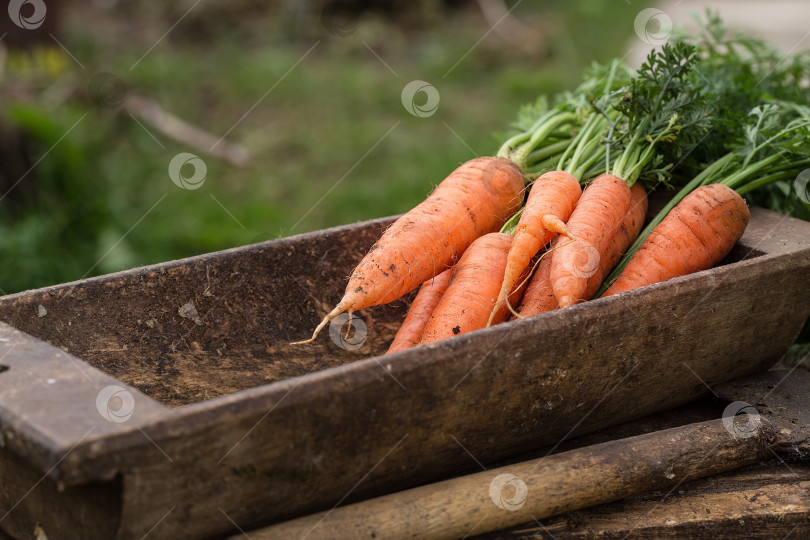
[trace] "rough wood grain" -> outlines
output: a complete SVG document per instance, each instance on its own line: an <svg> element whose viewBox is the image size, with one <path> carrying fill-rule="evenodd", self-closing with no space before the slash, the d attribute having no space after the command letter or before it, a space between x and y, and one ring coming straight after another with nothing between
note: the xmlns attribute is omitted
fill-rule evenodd
<svg viewBox="0 0 810 540"><path fill-rule="evenodd" d="M752 208L752 221L734 257L759 256L640 290L503 325L382 358L368 356L385 351L408 302L363 312L369 333L363 347L354 351L339 348L325 333L310 349L290 348L288 342L309 333L325 308L341 294L346 275L386 224L385 219L0 298L0 318L131 384L163 404L181 407L159 409L145 426L135 416L98 440L78 441L67 459L56 463L53 457L66 441L37 437L35 426L19 435L24 439L13 452L45 447L50 458L32 465L68 487L121 476L122 517L118 538L193 538L257 526L431 481L478 467L475 461L492 462L690 401L707 392L705 386L766 368L791 343L810 311L810 234L807 223Z"/></svg>
<svg viewBox="0 0 810 540"><path fill-rule="evenodd" d="M477 540L516 539L548 539L569 540L589 538L613 539L634 538L684 538L707 539L730 538L807 538L810 530L810 465L798 463L785 464L775 459L762 464L712 477L684 483L675 490L654 491L615 502L504 530L473 537Z"/></svg>
<svg viewBox="0 0 810 540"><path fill-rule="evenodd" d="M745 377L721 384L716 391L733 404L724 409L721 418L611 441L423 486L292 520L253 532L251 536L258 539L283 538L329 538L402 540L416 538L452 539L469 536L474 530L487 531L623 498L637 493L679 485L690 478L698 478L741 467L781 453L785 459L805 457L806 422L810 405L810 372L784 370ZM736 416L736 405L744 406L750 416ZM757 404L757 410L747 401Z"/></svg>
<svg viewBox="0 0 810 540"><path fill-rule="evenodd" d="M73 468L72 464L77 457L73 450L81 446L93 452L104 451L105 440L116 434L125 435L142 446L150 444L139 430L164 417L168 409L145 395L67 353L0 322L0 364L4 368L0 376L0 446L24 458L27 463L43 472L47 471L53 480L70 483L69 474L65 476L62 472ZM115 470L97 475L96 480L107 480L115 476ZM101 392L113 386L113 391ZM123 399L131 400L124 404Z"/></svg>
<svg viewBox="0 0 810 540"><path fill-rule="evenodd" d="M477 531L489 531L555 515L576 509L621 499L630 494L675 486L690 478L697 478L755 463L767 455L768 451L761 438L740 439L730 434L719 419L605 443L432 484L315 514L251 532L253 540L269 540L279 538L308 538L315 540L338 538L349 540L372 539L402 540L428 538L439 540L451 540L467 537Z"/></svg>

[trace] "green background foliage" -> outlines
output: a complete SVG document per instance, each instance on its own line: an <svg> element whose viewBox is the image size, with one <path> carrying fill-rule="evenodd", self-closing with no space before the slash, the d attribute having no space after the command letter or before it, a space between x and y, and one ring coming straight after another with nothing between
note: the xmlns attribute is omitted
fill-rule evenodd
<svg viewBox="0 0 810 540"><path fill-rule="evenodd" d="M626 54L632 43L634 17L643 5L612 1L522 2L513 14L545 35L546 53L519 50L489 30L474 3L454 10L427 2L408 16L372 12L349 22L353 30L343 37L327 31L317 3L306 13L244 1L220 6L198 5L161 41L161 37L192 4L121 3L110 11L84 6L63 9L57 38L83 67L65 55L53 41L40 44L50 50L43 61L30 51L10 51L0 109L0 136L4 137L0 184L7 195L0 202L0 289L8 293L406 211L423 198L451 169L475 155L492 154L520 106L542 94L576 86L587 64ZM108 73L120 80L130 94L143 95L195 126L246 146L254 157L251 166L240 168L182 145L148 128L151 136L124 109L96 105L89 84L98 73ZM166 168L177 152L196 152L207 163L207 180L199 190L185 191L171 183ZM442 96L437 113L424 119L409 115L400 102L401 89L414 78L432 83ZM316 43L314 48L293 71L288 70Z"/></svg>

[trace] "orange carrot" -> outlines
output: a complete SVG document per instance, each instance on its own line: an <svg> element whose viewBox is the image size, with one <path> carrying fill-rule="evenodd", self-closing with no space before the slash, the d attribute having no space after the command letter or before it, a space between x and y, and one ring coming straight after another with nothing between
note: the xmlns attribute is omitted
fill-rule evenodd
<svg viewBox="0 0 810 540"><path fill-rule="evenodd" d="M490 233L476 240L466 251L454 270L450 285L433 312L423 332L420 344L429 343L485 327L502 282L507 260L508 252L512 242L512 236L504 233ZM504 306L495 318L495 322L503 322L508 316L508 309ZM526 287L522 287L510 297L510 303L518 304L520 292Z"/></svg>
<svg viewBox="0 0 810 540"><path fill-rule="evenodd" d="M583 299L588 300L592 299L601 286L604 279L618 263L622 256L637 238L643 227L648 206L646 191L642 184L636 183L631 190L631 200L630 207L621 225L611 239L611 242L605 257L601 258L598 269L589 279Z"/></svg>
<svg viewBox="0 0 810 540"><path fill-rule="evenodd" d="M453 270L450 268L424 283L412 303L405 319L398 331L386 354L410 348L418 344L426 324L436 306L449 285Z"/></svg>
<svg viewBox="0 0 810 540"><path fill-rule="evenodd" d="M532 257L557 234L565 234L572 238L565 224L569 218L581 194L581 188L576 178L566 171L551 171L542 175L534 182L514 234L514 238L509 253L504 279L495 305L490 316L492 320L503 306L522 272L527 268Z"/></svg>
<svg viewBox="0 0 810 540"><path fill-rule="evenodd" d="M653 230L616 280L603 296L607 296L710 268L725 257L742 235L751 215L743 198L732 189L722 184L710 184L698 188L685 197Z"/></svg>
<svg viewBox="0 0 810 540"><path fill-rule="evenodd" d="M567 223L567 227L576 240L562 244L555 250L551 265L551 281L554 294L560 307L567 307L586 299L589 278L597 273L602 259L609 256L612 238L621 225L630 207L631 197L631 190L624 181L613 175L603 174L596 178L584 191L575 209Z"/></svg>
<svg viewBox="0 0 810 540"><path fill-rule="evenodd" d="M549 250L543 256L529 282L520 304L516 310L521 317L527 317L538 314L557 309L559 305L552 291L550 276L551 264L554 253L554 250ZM561 237L552 242L552 248L556 246L560 241L567 241Z"/></svg>
<svg viewBox="0 0 810 540"><path fill-rule="evenodd" d="M475 158L462 165L441 182L428 198L394 222L353 271L343 297L332 311L328 313L314 331L312 338L295 344L310 343L326 325L339 314L387 303L397 299L454 264L470 244L481 235L498 230L521 205L524 180L519 167L509 160L497 157Z"/></svg>
<svg viewBox="0 0 810 540"><path fill-rule="evenodd" d="M631 190L631 204L620 227L612 237L607 256L601 259L597 271L589 278L584 298L591 299L600 286L604 278L617 263L623 254L636 238L642 229L648 205L645 189L637 182ZM530 281L517 312L523 317L529 316L557 309L559 305L553 293L550 276L551 262L555 250L551 250L544 256ZM556 247L560 242L565 243L567 239L557 238L551 246Z"/></svg>

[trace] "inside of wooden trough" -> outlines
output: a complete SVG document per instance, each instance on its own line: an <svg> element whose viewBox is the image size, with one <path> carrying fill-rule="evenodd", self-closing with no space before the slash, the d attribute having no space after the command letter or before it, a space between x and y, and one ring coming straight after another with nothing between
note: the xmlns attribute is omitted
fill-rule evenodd
<svg viewBox="0 0 810 540"><path fill-rule="evenodd" d="M389 221L378 221L254 245L0 298L0 320L59 347L170 407L181 406L269 383L306 374L384 353L406 312L414 293L389 305L365 310L358 314L365 327L365 336L353 336L340 347L339 324L324 330L314 344L291 346L289 342L308 338L316 324L340 297L351 269L367 251ZM762 254L739 244L722 264ZM78 369L67 361L64 369Z"/></svg>

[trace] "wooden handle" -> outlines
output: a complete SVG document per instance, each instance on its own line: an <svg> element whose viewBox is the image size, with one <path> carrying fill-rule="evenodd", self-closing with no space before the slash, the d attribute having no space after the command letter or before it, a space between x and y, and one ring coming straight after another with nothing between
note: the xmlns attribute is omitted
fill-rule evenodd
<svg viewBox="0 0 810 540"><path fill-rule="evenodd" d="M732 435L718 419L592 446L407 490L271 526L251 533L253 540L277 538L306 538L311 540L325 538L363 539L458 538L513 526L573 510L620 499L633 494L676 485L686 480L711 475L757 462L768 452L760 434L745 438Z"/></svg>

